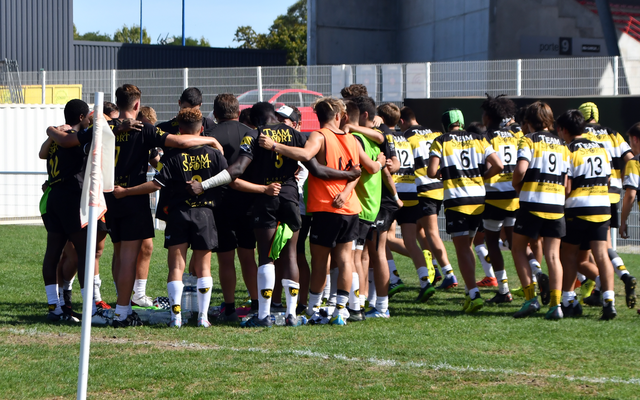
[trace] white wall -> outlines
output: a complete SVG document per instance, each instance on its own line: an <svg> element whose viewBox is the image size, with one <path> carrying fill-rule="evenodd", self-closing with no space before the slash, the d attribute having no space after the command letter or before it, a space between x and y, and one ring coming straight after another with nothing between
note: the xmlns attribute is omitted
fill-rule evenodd
<svg viewBox="0 0 640 400"><path fill-rule="evenodd" d="M46 179L46 161L38 159L38 153L42 143L46 140L46 127L53 125L60 125L64 123L64 105L35 105L13 104L0 104L0 221L6 221L12 219L39 216L38 205L42 194L41 185ZM5 174L8 172L40 172L43 174Z"/></svg>

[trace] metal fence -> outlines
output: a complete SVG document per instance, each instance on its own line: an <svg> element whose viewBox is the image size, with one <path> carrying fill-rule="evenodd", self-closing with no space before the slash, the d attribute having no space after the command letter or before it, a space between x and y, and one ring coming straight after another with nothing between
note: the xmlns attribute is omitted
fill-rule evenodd
<svg viewBox="0 0 640 400"><path fill-rule="evenodd" d="M203 111L207 113L212 110L215 96L221 93L241 94L256 89L260 100L266 100L270 90L304 89L338 97L341 89L353 83L365 84L371 96L378 102L393 102L400 104L405 98L432 98L482 96L486 93L533 97L542 96L595 96L640 93L640 66L637 61L630 61L626 67L619 57L589 58L568 58L395 64L373 65L348 65L265 67L140 70L54 71L26 72L21 74L22 85L49 85L82 84L82 99L92 104L94 93L99 90L105 93L105 98L115 102L115 88L125 83L135 84L142 90L143 104L155 108L160 122L173 118L177 110L177 101L183 89L190 86L199 87L203 93ZM619 241L620 245L640 245L640 227L638 210L635 206L630 219L630 232L632 239ZM443 237L450 239L444 232L444 218L439 221Z"/></svg>

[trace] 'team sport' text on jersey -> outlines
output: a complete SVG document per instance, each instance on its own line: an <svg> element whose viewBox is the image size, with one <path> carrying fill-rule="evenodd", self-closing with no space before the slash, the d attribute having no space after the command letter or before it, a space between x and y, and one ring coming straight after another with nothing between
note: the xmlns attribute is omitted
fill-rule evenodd
<svg viewBox="0 0 640 400"><path fill-rule="evenodd" d="M470 215L479 215L484 211L485 189L483 178L486 169L485 165L487 157L495 152L484 136L464 131L452 131L437 137L433 142L430 152L430 157L439 157L444 190L444 204L445 210L451 210Z"/></svg>
<svg viewBox="0 0 640 400"><path fill-rule="evenodd" d="M553 133L546 131L541 131L524 136L519 142L518 149L518 161L524 160L529 163L528 168L525 174L519 198L521 210L528 211L541 218L553 220L562 218L564 214L565 192L565 179L569 166L569 151L563 140Z"/></svg>
<svg viewBox="0 0 640 400"><path fill-rule="evenodd" d="M409 141L412 147L414 159L414 172L416 189L419 197L423 197L438 200L443 200L443 182L439 179L432 179L427 176L427 170L430 150L433 141L443 133L439 132L435 132L421 126L413 126L405 134Z"/></svg>
<svg viewBox="0 0 640 400"><path fill-rule="evenodd" d="M595 124L588 124L583 135L584 138L592 141L602 143L607 151L612 165L612 170L609 189L610 203L615 204L620 201L620 195L622 188L622 166L624 157L627 153L631 152L631 148L621 135L614 130Z"/></svg>
<svg viewBox="0 0 640 400"><path fill-rule="evenodd" d="M611 219L611 213L608 186L611 173L611 164L606 150L603 144L592 141L585 138L579 138L569 143L570 159L568 176L571 181L571 191L565 202L565 216L570 217L575 217L592 222L603 222Z"/></svg>
<svg viewBox="0 0 640 400"><path fill-rule="evenodd" d="M486 136L490 144L503 161L504 168L502 172L485 181L486 194L485 203L507 211L516 211L519 207L518 195L512 184L513 172L517 163L518 140L514 134L506 128L493 131L488 131Z"/></svg>

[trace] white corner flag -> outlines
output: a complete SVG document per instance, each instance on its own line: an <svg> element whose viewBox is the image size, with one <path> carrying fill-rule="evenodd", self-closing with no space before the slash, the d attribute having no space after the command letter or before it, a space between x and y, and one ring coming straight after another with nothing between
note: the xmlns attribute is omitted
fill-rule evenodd
<svg viewBox="0 0 640 400"><path fill-rule="evenodd" d="M83 309L79 370L77 392L77 399L86 399L87 391L91 326L93 302L93 284L94 276L97 228L98 220L107 212L106 203L103 192L112 192L114 185L114 164L115 138L106 121L103 114L103 92L96 92L94 99L94 113L93 138L87 162L82 192L80 213L82 226L88 226L85 266Z"/></svg>

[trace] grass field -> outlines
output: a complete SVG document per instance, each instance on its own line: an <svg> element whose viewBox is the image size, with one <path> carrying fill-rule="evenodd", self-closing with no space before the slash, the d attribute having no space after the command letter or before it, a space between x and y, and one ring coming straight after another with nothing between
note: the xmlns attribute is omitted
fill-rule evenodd
<svg viewBox="0 0 640 400"><path fill-rule="evenodd" d="M462 314L463 289L437 294L426 304L413 304L419 285L411 260L397 256L398 271L409 289L390 300L390 320L369 320L344 327L318 326L243 330L236 326L214 326L207 330L190 326L177 330L154 326L122 330L105 327L92 328L89 398L363 398L469 399L542 398L640 398L640 315L624 306L623 286L616 280L618 318L609 322L598 321L600 309L586 308L584 318L553 322L544 320L545 306L539 314L524 320L515 320L510 316L522 305L519 298L511 305L485 308L473 317ZM43 227L0 226L0 398L74 398L76 390L80 327L45 323L46 301L41 272L46 233ZM161 237L156 238L147 292L150 296L166 296L166 256ZM110 270L112 246L108 244L101 262L102 297L113 305L115 296ZM632 273L640 274L640 255L621 255ZM212 305L223 301L217 282L217 265L213 263L214 287ZM512 287L519 286L510 256L505 258ZM452 263L457 271L452 243L447 243ZM74 283L74 300L80 300L78 283ZM237 297L244 298L244 286L240 281ZM484 299L493 295L491 290L481 290ZM478 264L478 277L483 276Z"/></svg>

